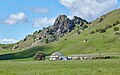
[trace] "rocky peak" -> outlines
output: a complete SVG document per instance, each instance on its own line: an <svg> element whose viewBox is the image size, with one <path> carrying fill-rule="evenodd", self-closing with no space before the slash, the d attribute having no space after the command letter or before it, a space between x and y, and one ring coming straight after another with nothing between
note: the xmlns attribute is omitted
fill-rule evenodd
<svg viewBox="0 0 120 75"><path fill-rule="evenodd" d="M67 32L69 32L74 28L74 24L69 18L68 19L66 15L61 15L57 17L54 23L54 28L55 32L58 32L59 34L63 34Z"/></svg>
<svg viewBox="0 0 120 75"><path fill-rule="evenodd" d="M29 48L35 46L39 44L42 44L52 42L58 40L60 40L58 39L62 37L60 36L63 36L67 34L67 33L72 31L72 29L73 31L76 25L82 26L81 27L85 25L86 22L87 24L87 21L82 19L82 18L76 16L75 15L71 21L66 15L59 15L56 19L53 26L48 26L50 27L45 28L42 30L41 30L34 32L34 34L26 36L25 39L24 39L20 41L14 45L13 49L18 49Z"/></svg>
<svg viewBox="0 0 120 75"><path fill-rule="evenodd" d="M54 26L59 25L59 24L64 22L64 21L68 19L66 15L59 15L56 19L54 23Z"/></svg>

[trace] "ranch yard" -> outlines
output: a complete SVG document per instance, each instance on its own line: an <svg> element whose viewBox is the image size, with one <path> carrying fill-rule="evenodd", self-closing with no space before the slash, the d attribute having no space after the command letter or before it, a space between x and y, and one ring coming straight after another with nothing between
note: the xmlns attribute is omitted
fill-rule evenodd
<svg viewBox="0 0 120 75"><path fill-rule="evenodd" d="M0 61L0 75L120 75L120 59L107 59L87 60L81 61L83 60L77 60L61 61L35 61L27 59L27 61L25 60L4 60Z"/></svg>

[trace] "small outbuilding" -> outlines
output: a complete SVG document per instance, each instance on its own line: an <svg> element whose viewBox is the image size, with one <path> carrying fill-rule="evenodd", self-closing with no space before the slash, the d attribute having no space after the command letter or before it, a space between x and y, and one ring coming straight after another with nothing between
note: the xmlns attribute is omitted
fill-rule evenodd
<svg viewBox="0 0 120 75"><path fill-rule="evenodd" d="M62 53L58 52L55 52L51 54L50 59L51 60L67 60L67 59Z"/></svg>

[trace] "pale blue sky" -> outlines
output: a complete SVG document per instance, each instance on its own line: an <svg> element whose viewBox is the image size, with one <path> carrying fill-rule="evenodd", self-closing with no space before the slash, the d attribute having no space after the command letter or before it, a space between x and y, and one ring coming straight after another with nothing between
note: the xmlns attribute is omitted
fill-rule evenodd
<svg viewBox="0 0 120 75"><path fill-rule="evenodd" d="M91 0L59 0L0 0L0 43L8 43L17 42L14 40L18 40L16 41L23 39L26 35L31 34L35 31L47 26L52 25L54 20L58 15L63 14L64 14L70 17L70 18L76 15L85 19L91 21L99 16L112 10L116 9L120 7L120 0L92 0L91 1L93 4L93 6L92 6L89 1ZM93 7L100 7L100 10L99 10L96 8ZM86 6L89 10L84 10ZM95 13L95 11L99 11L98 12ZM103 4L99 3L102 2L103 2ZM94 8L94 10L92 9L90 8ZM106 2L109 1L110 3ZM103 5L104 7L104 8L102 7ZM117 3L115 2L117 1ZM86 5L87 4L89 5ZM93 17L90 17L91 16Z"/></svg>

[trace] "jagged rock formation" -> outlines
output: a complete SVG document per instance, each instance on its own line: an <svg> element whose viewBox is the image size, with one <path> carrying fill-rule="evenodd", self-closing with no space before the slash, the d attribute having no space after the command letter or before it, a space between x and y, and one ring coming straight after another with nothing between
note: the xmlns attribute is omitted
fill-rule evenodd
<svg viewBox="0 0 120 75"><path fill-rule="evenodd" d="M16 43L12 49L20 49L29 48L35 46L39 44L40 45L46 43L52 42L58 40L59 40L59 38L72 31L72 29L73 31L76 25L81 26L83 26L88 23L87 21L82 19L82 18L76 16L75 15L71 21L66 15L59 15L56 19L53 26L48 26L50 27L45 28L42 30L37 31L35 32L31 35L26 36L24 39Z"/></svg>
<svg viewBox="0 0 120 75"><path fill-rule="evenodd" d="M68 16L65 15L61 15L58 17L57 18L55 21L54 26L53 24L54 28L54 31L58 33L59 34L66 34L64 33L69 32L73 30L75 26L73 22L73 21L66 17Z"/></svg>

